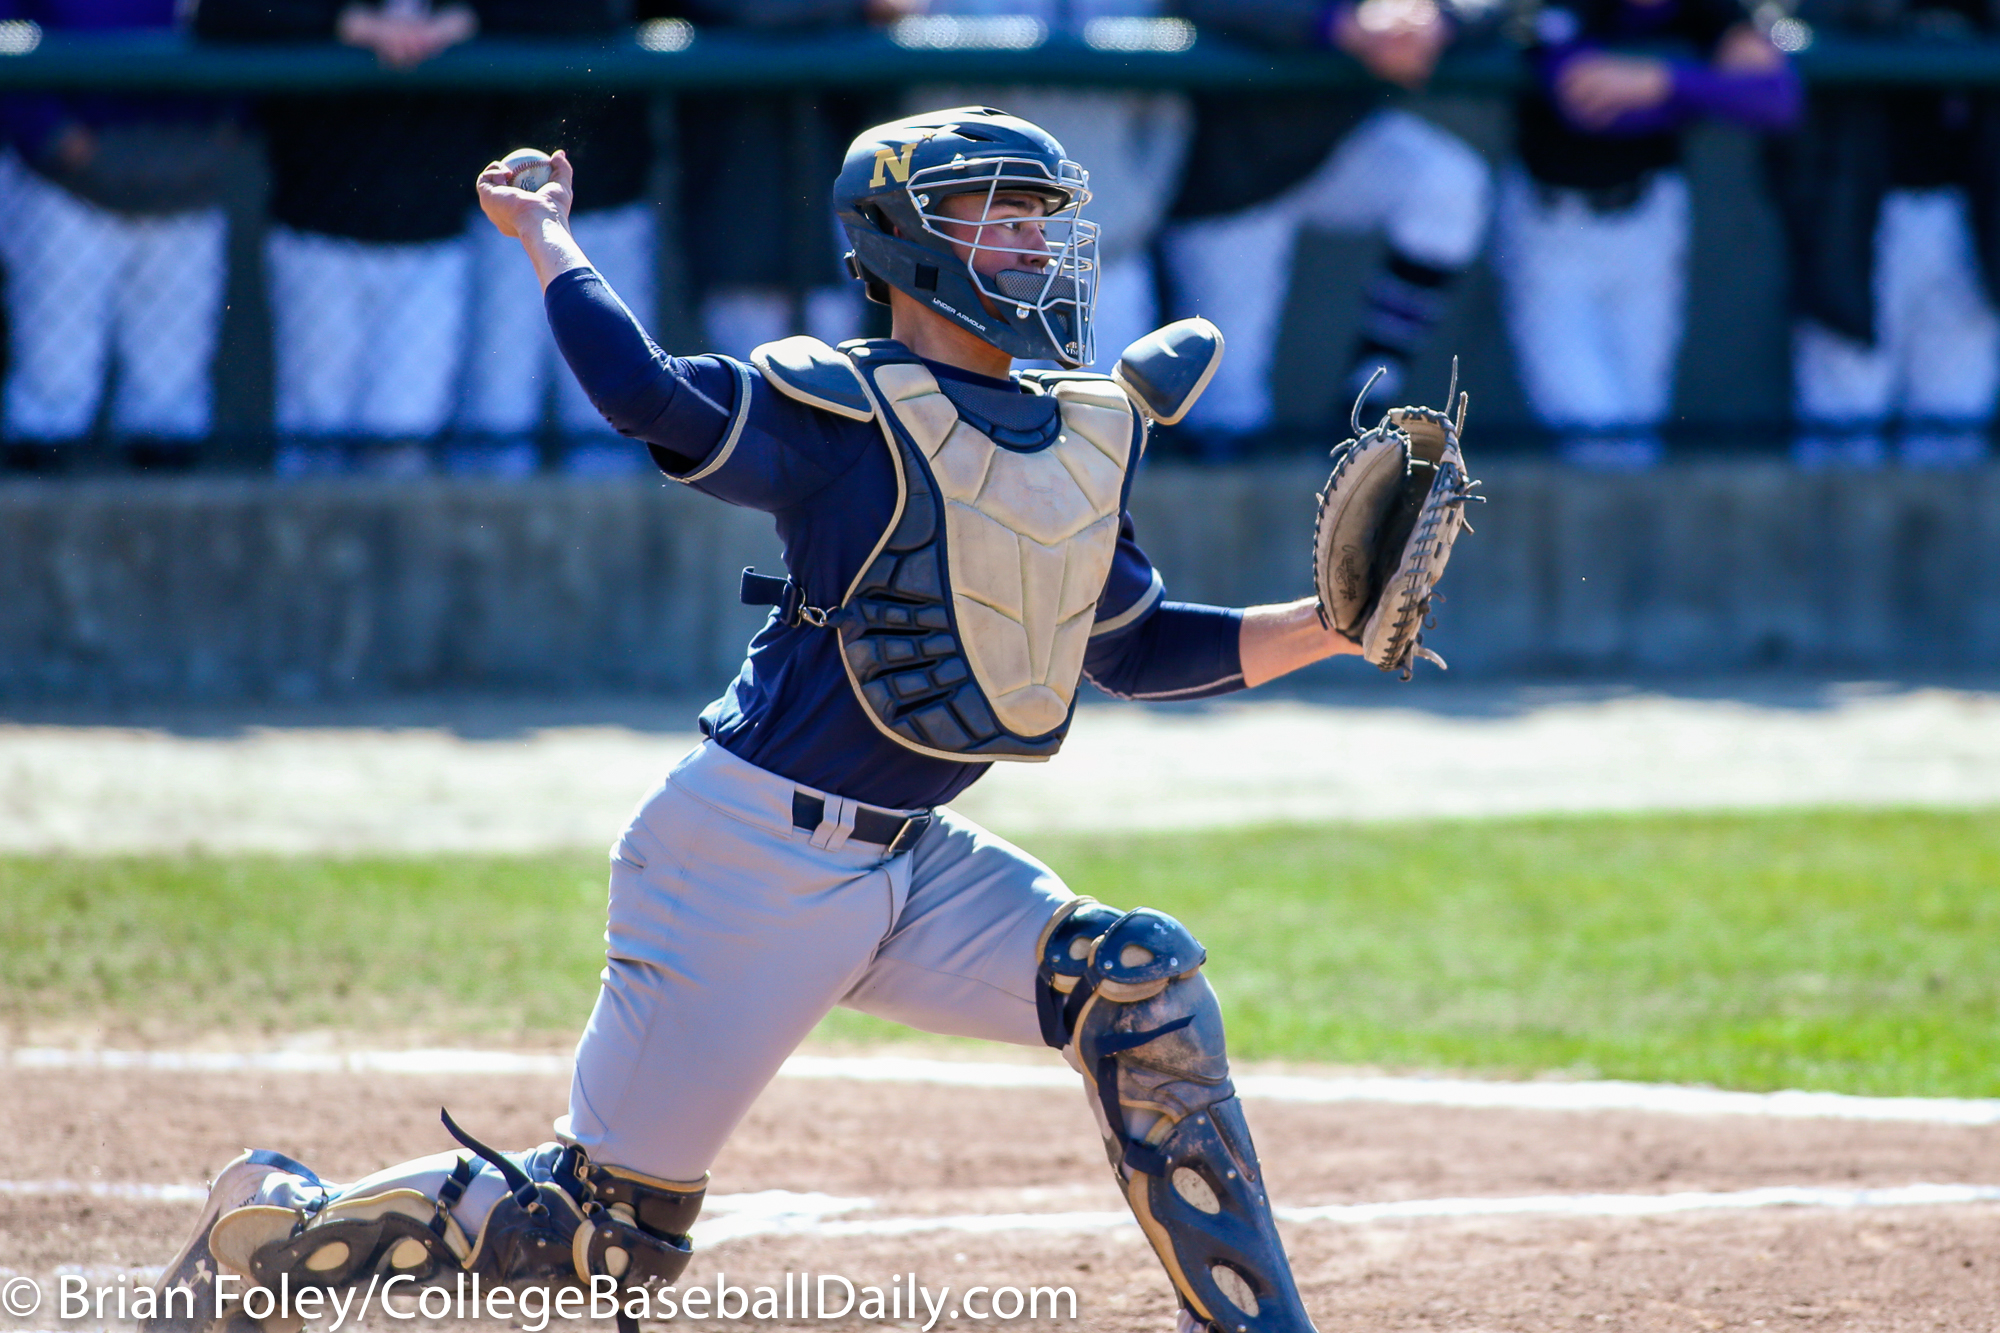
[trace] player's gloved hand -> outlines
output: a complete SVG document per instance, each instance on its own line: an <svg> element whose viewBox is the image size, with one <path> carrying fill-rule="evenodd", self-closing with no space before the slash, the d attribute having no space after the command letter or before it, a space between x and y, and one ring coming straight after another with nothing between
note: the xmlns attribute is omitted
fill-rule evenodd
<svg viewBox="0 0 2000 1333"><path fill-rule="evenodd" d="M1437 581L1442 576L1459 532L1465 529L1463 507L1474 497L1459 444L1466 408L1465 397L1456 393L1456 362L1447 402L1457 397L1455 416L1420 406L1391 409L1373 429L1361 430L1358 401L1353 421L1356 435L1335 448L1333 473L1318 499L1314 559L1316 594L1321 623L1360 645L1360 656L1383 670L1400 672L1407 680L1417 657L1445 665L1422 641Z"/></svg>
<svg viewBox="0 0 2000 1333"><path fill-rule="evenodd" d="M534 192L523 190L511 185L512 172L496 160L483 169L477 180L476 188L480 209L502 234L513 238L534 234L545 220L554 220L566 233L573 197L573 168L564 151L559 150L552 156L550 180Z"/></svg>

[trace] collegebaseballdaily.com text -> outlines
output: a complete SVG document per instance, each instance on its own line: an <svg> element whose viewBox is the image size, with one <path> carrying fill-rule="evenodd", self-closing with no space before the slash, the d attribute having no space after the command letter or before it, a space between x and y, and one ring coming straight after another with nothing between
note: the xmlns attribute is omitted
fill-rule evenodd
<svg viewBox="0 0 2000 1333"><path fill-rule="evenodd" d="M457 1273L452 1283L421 1283L411 1275L380 1276L336 1290L313 1287L294 1290L288 1276L272 1287L253 1285L224 1270L206 1297L214 1309L183 1313L197 1298L186 1288L162 1293L139 1283L94 1284L77 1274L58 1274L52 1312L59 1321L148 1319L163 1316L223 1319L236 1312L258 1321L308 1321L325 1333L353 1330L372 1315L396 1323L491 1320L524 1333L543 1333L553 1320L608 1320L622 1312L636 1319L762 1322L832 1321L895 1324L929 1333L943 1320L1001 1324L1029 1320L1078 1321L1078 1299L1072 1286L926 1285L914 1271L864 1283L841 1274L786 1271L776 1285L732 1283L723 1271L696 1284L624 1290L615 1278L599 1275L586 1288L491 1284L475 1273Z"/></svg>

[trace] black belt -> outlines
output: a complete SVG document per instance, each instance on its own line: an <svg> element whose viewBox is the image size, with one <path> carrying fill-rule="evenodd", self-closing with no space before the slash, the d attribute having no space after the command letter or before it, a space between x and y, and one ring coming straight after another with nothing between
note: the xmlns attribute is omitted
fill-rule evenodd
<svg viewBox="0 0 2000 1333"><path fill-rule="evenodd" d="M857 806L849 839L884 846L892 855L911 848L933 821L934 816L927 811L907 817L864 806ZM802 791L795 791L792 803L792 815L795 828L811 831L818 829L825 817L825 800Z"/></svg>

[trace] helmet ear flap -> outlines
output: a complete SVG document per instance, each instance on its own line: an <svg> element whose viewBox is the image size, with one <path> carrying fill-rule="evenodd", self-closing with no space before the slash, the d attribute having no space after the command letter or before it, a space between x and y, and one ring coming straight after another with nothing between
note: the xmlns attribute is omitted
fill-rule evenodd
<svg viewBox="0 0 2000 1333"><path fill-rule="evenodd" d="M890 305L889 284L862 268L854 252L849 251L842 257L851 276L864 284L864 292L867 299L876 304L886 306Z"/></svg>

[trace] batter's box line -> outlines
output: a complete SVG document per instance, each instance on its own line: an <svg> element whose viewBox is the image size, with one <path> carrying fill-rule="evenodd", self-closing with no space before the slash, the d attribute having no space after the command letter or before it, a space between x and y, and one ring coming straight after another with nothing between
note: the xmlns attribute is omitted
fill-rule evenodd
<svg viewBox="0 0 2000 1333"><path fill-rule="evenodd" d="M1462 1197L1274 1208L1278 1220L1300 1224L1366 1225L1387 1222L1517 1217L1622 1218L1774 1208L1851 1210L2000 1203L2000 1185L1915 1183L1888 1187L1764 1187L1735 1191L1681 1191L1657 1194L1589 1193L1490 1198ZM986 1234L1031 1232L1090 1233L1136 1226L1127 1212L1081 1211L852 1218L846 1215L876 1207L872 1199L772 1190L712 1196L708 1214L691 1235L698 1250L752 1237L802 1235L824 1238L904 1236L929 1233ZM0 1196L43 1198L84 1195L93 1198L197 1205L206 1195L199 1186L89 1182L0 1180Z"/></svg>

